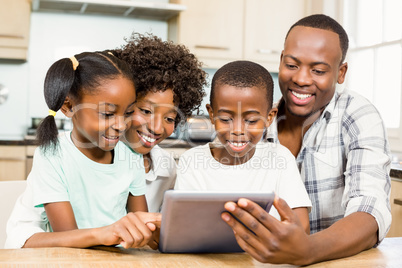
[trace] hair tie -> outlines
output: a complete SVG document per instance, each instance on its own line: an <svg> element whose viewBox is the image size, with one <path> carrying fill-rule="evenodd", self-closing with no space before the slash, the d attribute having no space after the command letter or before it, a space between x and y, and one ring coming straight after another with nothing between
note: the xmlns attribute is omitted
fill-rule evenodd
<svg viewBox="0 0 402 268"><path fill-rule="evenodd" d="M49 108L48 115L50 115L54 117L56 115L56 111L54 111L50 109Z"/></svg>
<svg viewBox="0 0 402 268"><path fill-rule="evenodd" d="M69 58L71 61L73 65L73 70L75 71L79 65L79 63L77 59L76 60L75 56L73 56Z"/></svg>

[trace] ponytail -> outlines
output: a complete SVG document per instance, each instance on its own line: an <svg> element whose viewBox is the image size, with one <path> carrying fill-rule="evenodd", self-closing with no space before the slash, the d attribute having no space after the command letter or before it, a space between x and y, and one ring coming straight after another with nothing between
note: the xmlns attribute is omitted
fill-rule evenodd
<svg viewBox="0 0 402 268"><path fill-rule="evenodd" d="M54 117L56 113L62 106L74 82L75 75L75 71L78 66L78 62L75 57L70 58L72 59L64 58L54 63L49 69L46 75L44 86L44 94L46 103L49 109L49 115L45 118L42 121L38 127L37 132L37 140L39 144L45 151L49 148L55 150L57 149L58 141L58 131Z"/></svg>

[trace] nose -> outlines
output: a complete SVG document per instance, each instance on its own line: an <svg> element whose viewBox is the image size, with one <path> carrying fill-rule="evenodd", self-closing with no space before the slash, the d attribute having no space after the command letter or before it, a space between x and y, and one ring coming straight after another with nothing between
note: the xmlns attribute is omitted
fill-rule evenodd
<svg viewBox="0 0 402 268"><path fill-rule="evenodd" d="M296 71L292 77L292 81L296 84L301 87L306 86L308 86L312 84L312 77L309 68L305 67L302 68L300 68L297 72Z"/></svg>
<svg viewBox="0 0 402 268"><path fill-rule="evenodd" d="M152 134L159 135L163 133L163 117L160 115L155 115L151 117L151 121L148 124L148 129Z"/></svg>
<svg viewBox="0 0 402 268"><path fill-rule="evenodd" d="M242 118L238 118L233 120L232 130L231 133L236 136L244 135L245 129L245 125L243 121L243 120L240 119Z"/></svg>
<svg viewBox="0 0 402 268"><path fill-rule="evenodd" d="M126 130L128 126L128 122L129 123L124 116L116 116L116 118L114 124L112 126L113 129L119 132L122 132Z"/></svg>

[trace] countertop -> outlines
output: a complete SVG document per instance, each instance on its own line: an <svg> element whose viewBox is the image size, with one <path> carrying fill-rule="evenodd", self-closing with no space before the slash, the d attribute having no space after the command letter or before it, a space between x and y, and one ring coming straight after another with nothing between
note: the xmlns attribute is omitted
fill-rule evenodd
<svg viewBox="0 0 402 268"><path fill-rule="evenodd" d="M165 254L149 249L127 249L111 247L97 247L90 249L62 248L34 248L12 249L0 249L0 266L11 267L59 267L63 266L74 267L272 267L298 267L291 265L283 265L263 264L251 258L248 254L244 253L198 254ZM356 267L402 267L401 248L402 250L402 237L395 238L385 238L381 244L376 248L369 249L358 254L350 257L318 263L307 267L320 268L318 267L333 268Z"/></svg>

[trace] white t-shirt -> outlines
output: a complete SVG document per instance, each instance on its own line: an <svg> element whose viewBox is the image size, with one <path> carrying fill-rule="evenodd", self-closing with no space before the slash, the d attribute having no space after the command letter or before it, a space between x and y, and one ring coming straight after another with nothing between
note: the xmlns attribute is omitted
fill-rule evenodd
<svg viewBox="0 0 402 268"><path fill-rule="evenodd" d="M256 150L252 158L245 163L238 165L226 165L219 162L211 155L210 143L190 149L183 154L180 158L177 170L177 177L175 189L179 190L212 191L226 191L269 192L273 191L280 197L286 201L291 208L304 207L311 208L311 202L308 196L296 165L295 159L288 149L279 144L259 142L256 146ZM278 212L272 206L270 214L280 220Z"/></svg>
<svg viewBox="0 0 402 268"><path fill-rule="evenodd" d="M151 151L150 154L152 165L150 171L146 175L146 196L148 208L148 212L160 212L163 200L163 196L165 191L173 188L175 183L176 175L176 163L173 157L165 150L156 145Z"/></svg>

